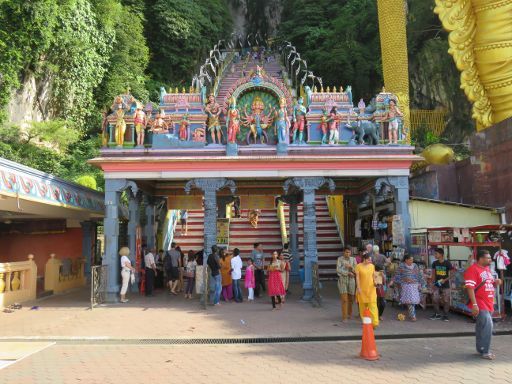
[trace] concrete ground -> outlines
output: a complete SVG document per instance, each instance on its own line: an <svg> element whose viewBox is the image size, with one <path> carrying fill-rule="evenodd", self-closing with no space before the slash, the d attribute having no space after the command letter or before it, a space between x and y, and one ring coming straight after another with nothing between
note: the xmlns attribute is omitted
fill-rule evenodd
<svg viewBox="0 0 512 384"><path fill-rule="evenodd" d="M124 383L203 383L208 384L223 383L379 383L408 384L412 383L475 384L499 384L512 383L512 367L508 353L512 344L512 336L495 337L494 350L498 356L495 361L487 361L478 357L474 350L474 338L387 340L378 342L378 351L382 355L380 360L371 362L358 358L360 342L339 342L227 345L107 345L55 344L18 362L0 370L0 382L31 384L47 383L56 384L84 383L93 384Z"/></svg>
<svg viewBox="0 0 512 384"><path fill-rule="evenodd" d="M172 296L161 290L156 292L155 297L146 298L134 293L130 295L130 302L126 304L110 304L90 310L89 290L85 289L28 303L23 308L12 313L0 313L1 339L34 337L39 338L112 338L116 339L193 338L286 337L321 336L360 336L361 325L354 305L354 320L342 323L339 300L335 282L326 282L323 291L323 305L320 309L299 300L300 287L291 287L292 292L282 310L272 311L269 297L261 298L252 303L225 303L218 307L209 306L207 310L202 309L198 300L186 300L181 296ZM432 321L428 319L433 310L419 311L417 323L397 321L397 314L407 312L388 303L380 326L376 331L376 335L395 335L408 334L472 332L474 327L469 318L455 314L450 315L451 322ZM506 321L495 324L497 330L512 330L510 316ZM31 310L31 305L39 308Z"/></svg>
<svg viewBox="0 0 512 384"><path fill-rule="evenodd" d="M397 314L406 311L389 305L385 312L383 321L375 334L393 338L388 340L377 340L377 347L381 357L380 361L370 362L359 359L361 323L356 319L341 324L339 301L334 283L325 283L323 291L323 307L316 308L299 300L299 287L292 287L292 294L282 310L272 312L268 297L262 298L253 303L226 303L218 307L201 308L197 300L187 300L159 291L152 299L133 294L129 303L102 306L93 310L89 308L89 291L85 289L28 303L23 308L12 313L0 313L0 383L102 383L149 383L154 382L189 383L291 383L302 381L317 383L391 382L396 383L512 383L512 366L508 357L512 335L494 336L493 347L499 358L492 362L482 360L475 354L474 337L450 337L456 333L473 331L473 325L468 318L453 314L449 323L428 320L431 310L418 312L418 323L396 321ZM310 341L275 343L271 341L255 344L229 344L229 339L253 337L308 337L313 336L352 337L355 341ZM186 344L190 339L227 338L220 344L209 341L199 344ZM498 331L512 330L512 323L508 320L495 325ZM441 336L436 338L425 337L425 334ZM404 334L415 338L401 339Z"/></svg>

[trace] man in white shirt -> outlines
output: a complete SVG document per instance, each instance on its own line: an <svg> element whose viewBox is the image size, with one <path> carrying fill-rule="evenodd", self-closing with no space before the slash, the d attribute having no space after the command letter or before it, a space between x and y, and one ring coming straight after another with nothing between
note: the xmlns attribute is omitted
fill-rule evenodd
<svg viewBox="0 0 512 384"><path fill-rule="evenodd" d="M239 284L242 274L242 269L243 265L242 260L240 256L240 252L238 248L235 248L233 252L233 257L231 260L231 274L232 280L233 294L234 298L237 303L242 303L243 299L241 288Z"/></svg>
<svg viewBox="0 0 512 384"><path fill-rule="evenodd" d="M145 267L145 296L153 296L153 291L155 278L157 271L155 262L154 253L156 253L156 249L152 248L144 257Z"/></svg>

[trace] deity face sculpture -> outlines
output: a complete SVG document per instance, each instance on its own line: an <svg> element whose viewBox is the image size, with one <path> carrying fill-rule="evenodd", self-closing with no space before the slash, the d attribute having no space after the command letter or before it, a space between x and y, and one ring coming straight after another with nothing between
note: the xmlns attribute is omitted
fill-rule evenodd
<svg viewBox="0 0 512 384"><path fill-rule="evenodd" d="M264 110L265 106L263 100L258 96L256 96L253 101L251 106L253 114L261 114Z"/></svg>
<svg viewBox="0 0 512 384"><path fill-rule="evenodd" d="M215 102L215 98L213 94L210 94L208 97L208 101L209 103L213 103Z"/></svg>
<svg viewBox="0 0 512 384"><path fill-rule="evenodd" d="M281 98L280 100L280 104L279 104L281 108L285 108L286 106L286 100L285 98Z"/></svg>
<svg viewBox="0 0 512 384"><path fill-rule="evenodd" d="M299 97L298 101L296 102L300 105L304 104L302 103L304 102L303 97Z"/></svg>

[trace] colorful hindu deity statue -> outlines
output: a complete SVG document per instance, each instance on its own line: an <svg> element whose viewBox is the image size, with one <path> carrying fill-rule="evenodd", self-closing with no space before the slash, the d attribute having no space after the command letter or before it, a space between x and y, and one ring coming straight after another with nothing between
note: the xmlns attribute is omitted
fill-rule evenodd
<svg viewBox="0 0 512 384"><path fill-rule="evenodd" d="M205 111L208 117L207 120L207 126L211 136L211 140L212 144L222 144L222 132L219 118L221 111L219 104L215 100L215 96L211 93L208 97L208 102L205 108Z"/></svg>
<svg viewBox="0 0 512 384"><path fill-rule="evenodd" d="M276 113L277 117L275 129L277 130L276 134L278 138L278 143L288 143L289 137L289 128L291 124L288 115L286 102L286 98L280 98L280 108Z"/></svg>
<svg viewBox="0 0 512 384"><path fill-rule="evenodd" d="M264 112L266 106L260 96L256 96L253 100L251 106L251 114L248 113L246 107L244 107L244 115L242 118L242 125L249 126L251 135L253 138L255 144L259 138L261 144L265 144L266 133L264 132L267 128L272 123L273 117L272 117L274 110L272 107L270 111L267 116Z"/></svg>
<svg viewBox="0 0 512 384"><path fill-rule="evenodd" d="M226 119L227 131L228 138L227 139L228 143L236 143L237 139L237 135L240 130L240 115L238 110L236 107L236 100L234 97L230 99L230 103L229 108Z"/></svg>
<svg viewBox="0 0 512 384"><path fill-rule="evenodd" d="M329 126L329 144L337 144L339 140L338 121L339 119L337 113L337 107L333 106L330 111L328 120Z"/></svg>
<svg viewBox="0 0 512 384"><path fill-rule="evenodd" d="M388 135L389 144L398 144L398 138L399 118L403 116L403 114L398 108L395 101L392 98L389 102L389 108L387 112L387 118L389 122Z"/></svg>
<svg viewBox="0 0 512 384"><path fill-rule="evenodd" d="M320 128L322 132L322 136L321 143L323 144L327 144L328 142L328 134L329 118L329 114L327 113L327 109L324 107L322 110L322 116L321 116L319 128Z"/></svg>
<svg viewBox="0 0 512 384"><path fill-rule="evenodd" d="M137 136L136 145L139 146L143 146L144 144L144 140L146 121L146 115L141 106L139 105L138 104L134 115L134 124Z"/></svg>
<svg viewBox="0 0 512 384"><path fill-rule="evenodd" d="M163 118L164 117L160 114L155 115L155 119L151 128L151 130L154 134L167 133L168 131L169 126L168 125Z"/></svg>
<svg viewBox="0 0 512 384"><path fill-rule="evenodd" d="M303 97L299 97L295 106L293 110L293 120L294 124L293 131L293 144L304 144L304 131L306 124L306 116L307 110L303 103L304 102Z"/></svg>
<svg viewBox="0 0 512 384"><path fill-rule="evenodd" d="M124 138L126 130L126 123L124 119L125 112L121 105L119 105L117 110L115 114L116 115L115 136L116 145L119 147L122 147L124 143Z"/></svg>
<svg viewBox="0 0 512 384"><path fill-rule="evenodd" d="M188 128L190 124L189 120L189 116L188 113L185 113L182 118L179 128L179 137L180 141L187 141L188 139Z"/></svg>

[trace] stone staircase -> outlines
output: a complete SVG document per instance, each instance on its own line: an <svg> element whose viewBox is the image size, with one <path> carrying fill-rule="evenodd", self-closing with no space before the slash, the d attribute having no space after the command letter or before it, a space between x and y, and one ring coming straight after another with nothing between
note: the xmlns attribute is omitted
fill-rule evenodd
<svg viewBox="0 0 512 384"><path fill-rule="evenodd" d="M186 255L189 250L199 251L203 249L204 239L204 211L202 210L188 210L188 231L186 236L181 233L181 224L178 222L175 229L173 241L179 246Z"/></svg>
<svg viewBox="0 0 512 384"><path fill-rule="evenodd" d="M256 66L258 65L262 66L266 73L271 76L282 80L281 66L277 60L279 59L275 57L269 62L264 62L263 64L251 58L247 61L242 59L238 63L232 62L226 69L217 91L216 99L219 104L223 105L226 96L232 92L235 84L244 74L247 75L252 71L256 70Z"/></svg>
<svg viewBox="0 0 512 384"><path fill-rule="evenodd" d="M247 210L242 210L240 218L232 218L230 224L230 249L239 248L243 259L250 258L254 243L261 243L262 247L267 258L267 263L270 259L271 254L274 250L278 251L282 249L282 241L279 221L276 209L261 209L257 228L253 228L250 224Z"/></svg>
<svg viewBox="0 0 512 384"><path fill-rule="evenodd" d="M317 231L317 244L319 268L319 274L321 279L333 279L337 277L336 270L336 263L337 259L342 253L343 248L342 244L335 221L330 217L326 197L317 195L315 199L316 209ZM298 205L298 227L299 231L298 240L299 253L301 260L301 268L303 264L303 204ZM287 228L289 237L289 206L285 204L284 210Z"/></svg>

